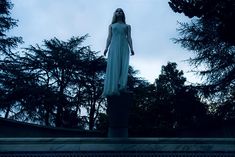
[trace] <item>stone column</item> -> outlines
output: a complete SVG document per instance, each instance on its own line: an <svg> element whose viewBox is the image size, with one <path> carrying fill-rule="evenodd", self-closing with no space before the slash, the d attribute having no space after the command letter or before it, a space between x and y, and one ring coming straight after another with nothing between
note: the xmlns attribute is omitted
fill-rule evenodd
<svg viewBox="0 0 235 157"><path fill-rule="evenodd" d="M128 120L129 110L132 103L132 93L130 92L123 92L118 95L111 96L107 98L108 104L108 108L107 110L109 121L108 137L116 137L127 138L128 136Z"/></svg>

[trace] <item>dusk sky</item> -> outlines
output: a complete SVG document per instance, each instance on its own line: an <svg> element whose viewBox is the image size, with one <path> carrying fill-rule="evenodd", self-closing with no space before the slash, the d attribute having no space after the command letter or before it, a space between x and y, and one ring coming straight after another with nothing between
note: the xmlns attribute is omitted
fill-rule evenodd
<svg viewBox="0 0 235 157"><path fill-rule="evenodd" d="M126 15L126 22L132 26L132 37L134 50L136 55L130 58L130 65L140 72L138 76L148 80L151 84L158 77L161 71L161 66L166 65L168 61L175 62L178 64L178 69L183 70L188 81L196 83L195 82L199 81L199 77L187 71L193 70L185 60L193 56L193 53L181 48L179 44L174 44L171 39L178 36L176 29L180 26L176 21L185 22L190 20L182 14L177 14L172 11L168 4L168 0L12 0L14 6L11 12L12 17L19 20L18 26L9 32L15 36L22 36L25 43L19 47L21 48L37 44L41 45L43 40L47 40L56 37L61 40L65 40L66 41L73 36L81 36L88 33L90 37L84 42L84 45L90 45L93 51L100 51L100 55L102 54L105 47L108 30L108 27L111 22L113 14L116 8L122 8Z"/></svg>

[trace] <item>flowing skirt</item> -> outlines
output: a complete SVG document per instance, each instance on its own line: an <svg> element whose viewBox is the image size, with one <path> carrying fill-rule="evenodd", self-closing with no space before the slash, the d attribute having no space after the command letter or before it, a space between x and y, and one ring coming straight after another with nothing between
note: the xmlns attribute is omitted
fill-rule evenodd
<svg viewBox="0 0 235 157"><path fill-rule="evenodd" d="M127 39L121 39L119 38L115 39L115 38L111 41L108 54L107 64L106 73L104 84L104 87L102 96L106 97L109 96L114 95L118 95L121 90L125 90L125 89L127 85L128 74L129 60L129 48L128 44Z"/></svg>

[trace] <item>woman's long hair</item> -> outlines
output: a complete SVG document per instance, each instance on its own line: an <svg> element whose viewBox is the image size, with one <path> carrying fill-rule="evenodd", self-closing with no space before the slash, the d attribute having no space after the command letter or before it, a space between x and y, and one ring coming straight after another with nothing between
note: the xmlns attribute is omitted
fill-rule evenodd
<svg viewBox="0 0 235 157"><path fill-rule="evenodd" d="M120 8L117 8L114 13L113 16L111 25L112 24L113 24L117 22L117 18L115 12L116 14L117 9L121 9L123 13L122 22L126 24L125 15L124 11Z"/></svg>

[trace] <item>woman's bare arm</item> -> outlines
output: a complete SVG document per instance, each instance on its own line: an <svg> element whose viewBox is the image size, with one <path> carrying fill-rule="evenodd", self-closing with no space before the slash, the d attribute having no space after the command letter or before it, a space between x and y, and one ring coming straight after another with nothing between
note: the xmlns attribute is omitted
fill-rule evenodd
<svg viewBox="0 0 235 157"><path fill-rule="evenodd" d="M129 46L131 50L131 55L134 55L133 44L132 45L131 31L131 27L132 26L128 25L127 38L129 45Z"/></svg>
<svg viewBox="0 0 235 157"><path fill-rule="evenodd" d="M106 47L104 51L104 56L107 54L108 48L111 42L112 32L111 28L112 30L111 25L109 25L108 34L107 40L106 43Z"/></svg>

